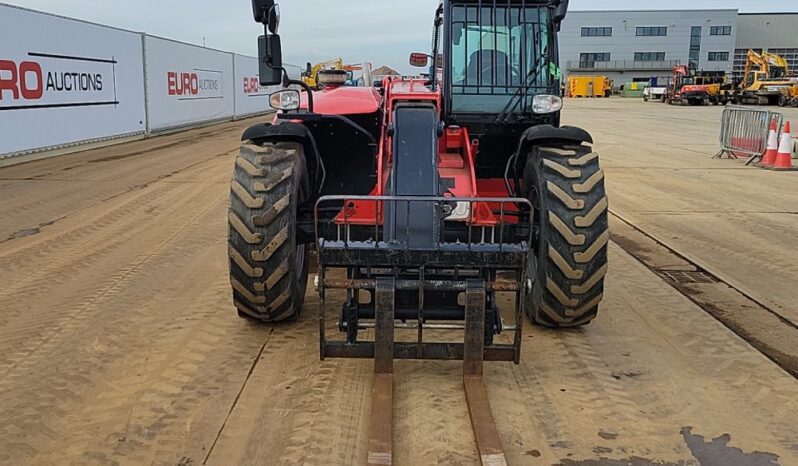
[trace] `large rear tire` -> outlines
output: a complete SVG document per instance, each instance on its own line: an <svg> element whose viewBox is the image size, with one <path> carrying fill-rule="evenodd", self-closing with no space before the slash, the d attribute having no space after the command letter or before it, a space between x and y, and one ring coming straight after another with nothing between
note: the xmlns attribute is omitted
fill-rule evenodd
<svg viewBox="0 0 798 466"><path fill-rule="evenodd" d="M229 240L230 276L235 306L240 316L264 322L276 322L298 318L303 304L308 274L308 247L296 243L296 228L297 206L307 196L307 171L301 144L283 143L258 145L250 141L244 143L237 158L231 188L229 218Z"/></svg>
<svg viewBox="0 0 798 466"><path fill-rule="evenodd" d="M597 315L604 289L604 278L607 272L607 245L609 241L608 222L608 202L605 191L603 172L600 168L598 156L588 145L568 143L558 144L548 143L544 146L534 147L528 156L523 182L528 196L534 207L535 241L536 250L529 271L534 281L533 290L527 295L526 312L532 322L549 327L577 327L591 322Z"/></svg>

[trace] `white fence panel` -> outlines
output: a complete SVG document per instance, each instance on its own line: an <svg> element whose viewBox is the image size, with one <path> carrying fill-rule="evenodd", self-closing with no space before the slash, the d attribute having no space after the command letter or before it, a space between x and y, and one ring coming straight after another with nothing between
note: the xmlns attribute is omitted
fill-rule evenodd
<svg viewBox="0 0 798 466"><path fill-rule="evenodd" d="M142 51L142 38L139 34L4 5L0 5L0 157L42 149L127 135L142 134L146 129L145 117Z"/></svg>
<svg viewBox="0 0 798 466"><path fill-rule="evenodd" d="M234 87L233 54L150 36L145 36L145 60L149 129L155 131L170 129L205 122L232 118L234 114Z"/></svg>
<svg viewBox="0 0 798 466"><path fill-rule="evenodd" d="M259 70L258 61L256 58L235 54L235 109L236 117L244 117L250 115L265 113L272 111L269 105L269 95L282 87L278 86L272 86L264 87L259 84Z"/></svg>

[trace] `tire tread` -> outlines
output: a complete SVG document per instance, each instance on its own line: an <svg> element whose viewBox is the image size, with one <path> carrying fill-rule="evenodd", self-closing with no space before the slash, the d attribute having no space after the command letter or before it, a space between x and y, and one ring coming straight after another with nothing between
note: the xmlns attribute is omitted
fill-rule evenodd
<svg viewBox="0 0 798 466"><path fill-rule="evenodd" d="M588 144L577 145L552 142L543 147L535 147L528 156L524 179L527 186L535 182L541 197L541 239L536 252L538 269L533 292L527 304L527 314L533 322L550 327L573 327L587 324L595 318L604 292L604 280L607 274L608 216L609 203L606 196L603 172L600 167L599 157Z"/></svg>
<svg viewBox="0 0 798 466"><path fill-rule="evenodd" d="M304 172L298 168L302 160L301 145L287 142L269 143L261 145L248 141L243 143L235 164L234 176L231 185L228 241L229 245L230 280L233 291L233 302L240 316L263 322L277 322L297 317L301 309L304 293L304 276L293 265L297 252L294 240L296 195L300 181L298 177Z"/></svg>

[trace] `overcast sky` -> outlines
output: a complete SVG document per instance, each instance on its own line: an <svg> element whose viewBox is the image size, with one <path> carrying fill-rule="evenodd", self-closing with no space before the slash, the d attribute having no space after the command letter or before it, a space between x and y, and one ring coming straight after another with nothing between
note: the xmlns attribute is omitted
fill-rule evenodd
<svg viewBox="0 0 798 466"><path fill-rule="evenodd" d="M349 64L368 60L379 66L386 64L408 73L407 57L411 51L427 51L430 47L433 14L439 0L281 0L284 61L300 65L308 61L314 62L342 56ZM251 2L244 0L33 0L14 0L6 2L29 8L198 44L205 42L210 47L251 55L257 54L256 38L262 30L251 18ZM737 8L743 12L798 11L797 0L749 0L745 1L713 0L669 0L665 2L652 2L649 9L664 8L670 9ZM598 8L596 0L571 0L571 10L588 9L647 9L640 0L603 0Z"/></svg>

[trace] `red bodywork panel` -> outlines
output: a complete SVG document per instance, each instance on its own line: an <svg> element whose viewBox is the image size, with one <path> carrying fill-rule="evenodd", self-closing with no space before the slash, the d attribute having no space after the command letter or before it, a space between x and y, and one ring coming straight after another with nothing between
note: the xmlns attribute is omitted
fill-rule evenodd
<svg viewBox="0 0 798 466"><path fill-rule="evenodd" d="M430 91L425 80L391 77L384 80L384 96L373 88L340 87L314 92L314 113L347 115L376 112L381 105L384 109L382 120L377 157L377 177L379 181L369 195L376 196L385 195L393 158L393 142L386 129L391 126L395 105L400 102L431 102L440 112L442 105L441 91ZM503 179L487 180L477 180L474 159L480 155L477 141L471 141L467 128L447 127L443 136L439 138L439 176L448 186L446 197L466 198L485 197L509 197ZM351 201L339 214L335 221L352 225L373 225L383 223L381 202ZM490 209L498 207L485 203L475 203L469 219L462 220L476 226L497 226L501 220ZM306 95L302 96L303 108L307 106ZM505 218L504 223L514 223L513 219Z"/></svg>
<svg viewBox="0 0 798 466"><path fill-rule="evenodd" d="M376 112L379 108L382 100L382 97L375 88L368 87L354 87L346 86L334 87L328 86L323 90L314 92L314 112L321 114L336 114L341 115L364 114L368 114ZM301 107L307 109L307 94L302 92L301 101Z"/></svg>
<svg viewBox="0 0 798 466"><path fill-rule="evenodd" d="M706 85L685 85L680 89L679 94L687 93L708 92L710 86Z"/></svg>

